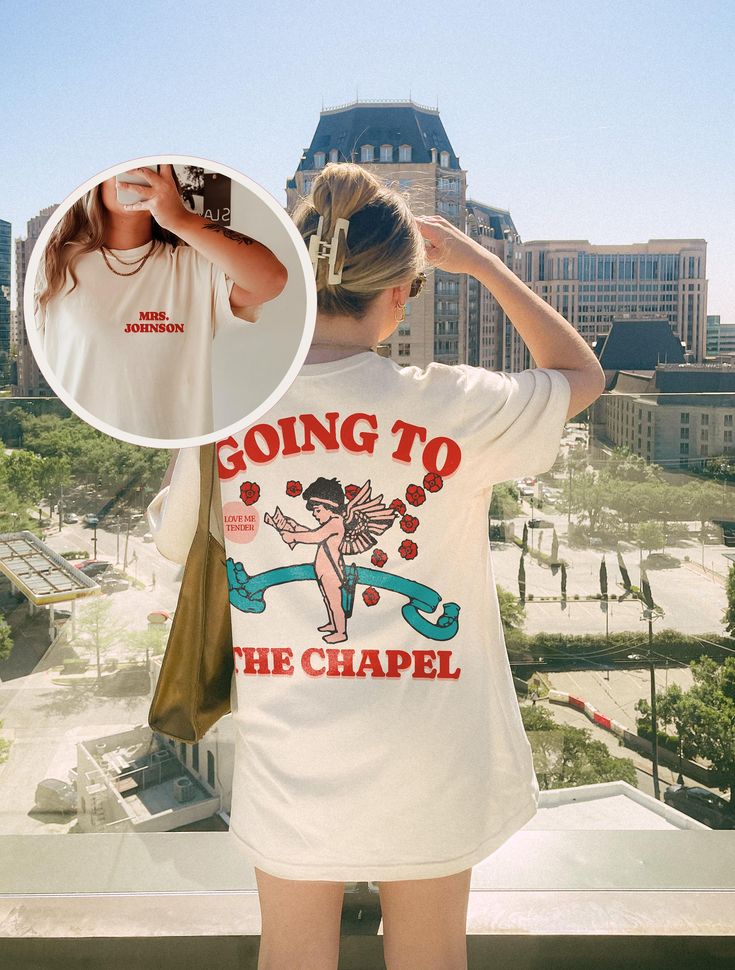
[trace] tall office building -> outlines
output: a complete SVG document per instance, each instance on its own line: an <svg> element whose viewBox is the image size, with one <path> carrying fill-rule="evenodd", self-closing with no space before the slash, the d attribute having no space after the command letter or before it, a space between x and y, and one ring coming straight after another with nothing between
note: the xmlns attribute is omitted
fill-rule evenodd
<svg viewBox="0 0 735 970"><path fill-rule="evenodd" d="M28 264L31 253L45 224L58 206L53 204L41 210L38 215L27 221L27 237L16 239L16 303L15 326L18 337L17 383L13 385L13 396L46 396L53 393L38 368L30 348L27 337L23 298Z"/></svg>
<svg viewBox="0 0 735 970"><path fill-rule="evenodd" d="M292 212L299 198L308 194L315 175L329 162L356 162L402 192L416 215L440 214L460 228L465 229L466 175L450 142L437 110L406 101L396 102L357 102L322 111L310 144L304 151L293 177L287 181L287 209ZM406 318L389 340L385 350L397 363L424 366L433 361L454 364L466 361L466 278L436 270L432 272L422 294L406 305Z"/></svg>
<svg viewBox="0 0 735 970"><path fill-rule="evenodd" d="M9 359L11 344L11 303L10 298L11 276L11 224L4 220L0 219L0 387L9 381Z"/></svg>
<svg viewBox="0 0 735 970"><path fill-rule="evenodd" d="M467 278L467 363L493 370L507 370L516 371L522 369L525 347L512 324L491 292L472 277ZM518 275L520 275L521 239L508 210L487 205L468 199L466 203L466 231L471 238L484 248L493 253Z"/></svg>
<svg viewBox="0 0 735 970"><path fill-rule="evenodd" d="M707 291L706 266L706 241L702 239L652 239L645 243L622 245L592 245L586 240L536 240L523 243L522 277L539 295L563 315L590 344L608 332L613 318L626 316L640 320L666 317L693 361L702 362L706 354L706 313Z"/></svg>

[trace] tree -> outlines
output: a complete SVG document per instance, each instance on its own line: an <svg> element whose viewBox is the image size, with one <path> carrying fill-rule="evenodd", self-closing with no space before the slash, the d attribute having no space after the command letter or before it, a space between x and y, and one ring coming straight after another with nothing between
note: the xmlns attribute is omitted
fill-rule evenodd
<svg viewBox="0 0 735 970"><path fill-rule="evenodd" d="M4 619L0 615L0 661L7 659L12 651L13 643L10 627Z"/></svg>
<svg viewBox="0 0 735 970"><path fill-rule="evenodd" d="M28 530L37 531L37 518L29 517L27 507L2 479L2 468L0 468L0 533Z"/></svg>
<svg viewBox="0 0 735 970"><path fill-rule="evenodd" d="M43 493L40 482L42 461L39 456L27 451L17 450L4 459L4 478L10 488L24 505L36 505Z"/></svg>
<svg viewBox="0 0 735 970"><path fill-rule="evenodd" d="M655 549L663 549L666 538L663 526L661 522L653 521L647 521L639 524L637 528L637 540L640 546L650 553Z"/></svg>
<svg viewBox="0 0 735 970"><path fill-rule="evenodd" d="M8 759L10 749L12 745L12 742L2 738L0 738L0 766L6 763ZM4 722L0 721L0 730L1 730Z"/></svg>
<svg viewBox="0 0 735 970"><path fill-rule="evenodd" d="M589 730L556 723L548 711L536 705L521 707L522 718L533 753L534 764L540 789L564 788L620 780L637 787L635 767L631 759L614 757L603 742L593 739Z"/></svg>
<svg viewBox="0 0 735 970"><path fill-rule="evenodd" d="M708 761L724 781L722 787L729 790L731 806L735 788L735 656L727 656L723 662L704 656L689 665L695 682L686 692L673 685L656 698L662 709L662 724L673 724L684 751ZM645 717L651 715L648 706L642 698L637 705Z"/></svg>
<svg viewBox="0 0 735 970"><path fill-rule="evenodd" d="M723 615L723 622L728 633L733 634L735 631L735 564L731 564L728 572L726 589L727 605Z"/></svg>
<svg viewBox="0 0 735 970"><path fill-rule="evenodd" d="M49 507L52 514L61 490L69 486L71 479L71 463L69 457L65 456L52 456L42 459L42 464L40 472L40 485L48 501Z"/></svg>
<svg viewBox="0 0 735 970"><path fill-rule="evenodd" d="M101 595L89 598L81 610L76 625L76 636L69 643L77 651L82 650L94 655L97 671L98 683L101 678L101 667L104 656L112 653L116 659L120 648L128 646L130 630L112 614L112 604L108 598Z"/></svg>
<svg viewBox="0 0 735 970"><path fill-rule="evenodd" d="M503 519L513 518L519 515L520 511L520 507L517 490L511 485L506 483L494 485L489 512L490 518Z"/></svg>
<svg viewBox="0 0 735 970"><path fill-rule="evenodd" d="M519 596L521 604L525 604L526 594L526 577L525 570L524 555L522 554L520 558L518 574Z"/></svg>
<svg viewBox="0 0 735 970"><path fill-rule="evenodd" d="M515 630L520 630L525 622L526 614L522 604L516 596L511 592L498 585L496 585L502 625L505 633Z"/></svg>
<svg viewBox="0 0 735 970"><path fill-rule="evenodd" d="M557 563L558 561L559 542L556 530L554 526L552 537L550 559L551 563Z"/></svg>

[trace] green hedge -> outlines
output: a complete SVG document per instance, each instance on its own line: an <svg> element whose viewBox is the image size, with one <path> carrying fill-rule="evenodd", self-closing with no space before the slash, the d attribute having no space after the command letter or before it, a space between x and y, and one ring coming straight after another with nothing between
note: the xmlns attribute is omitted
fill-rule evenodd
<svg viewBox="0 0 735 970"><path fill-rule="evenodd" d="M510 657L536 660L573 665L578 656L580 662L587 660L587 665L593 667L608 663L614 665L626 657L626 652L643 654L647 648L647 642L641 643L641 632L631 631L611 633L607 639L604 635L585 634L574 636L564 634L544 633L529 635L517 630L506 632L506 643ZM665 666L667 658L687 664L705 655L717 660L723 660L732 653L732 640L717 633L703 633L699 638L673 630L665 629L654 633L652 646L657 666Z"/></svg>

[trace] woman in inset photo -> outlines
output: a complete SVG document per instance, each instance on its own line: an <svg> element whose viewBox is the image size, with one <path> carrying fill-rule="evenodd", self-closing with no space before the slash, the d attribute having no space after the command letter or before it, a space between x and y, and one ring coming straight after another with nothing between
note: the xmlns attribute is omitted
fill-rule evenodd
<svg viewBox="0 0 735 970"><path fill-rule="evenodd" d="M66 392L91 415L126 433L156 439L187 439L214 432L212 393L212 341L220 326L229 319L247 327L257 321L260 306L278 296L286 284L287 270L266 245L186 207L172 165L164 165L135 169L104 181L72 205L55 228L43 253L36 296L36 317L49 367Z"/></svg>

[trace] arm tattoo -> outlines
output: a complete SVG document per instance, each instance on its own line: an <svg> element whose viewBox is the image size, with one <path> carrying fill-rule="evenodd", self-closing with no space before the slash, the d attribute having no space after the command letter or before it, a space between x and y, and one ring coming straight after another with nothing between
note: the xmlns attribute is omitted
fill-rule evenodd
<svg viewBox="0 0 735 970"><path fill-rule="evenodd" d="M248 245L252 244L254 240L247 236L213 222L209 222L204 225L204 229L223 234L226 238L241 244Z"/></svg>

